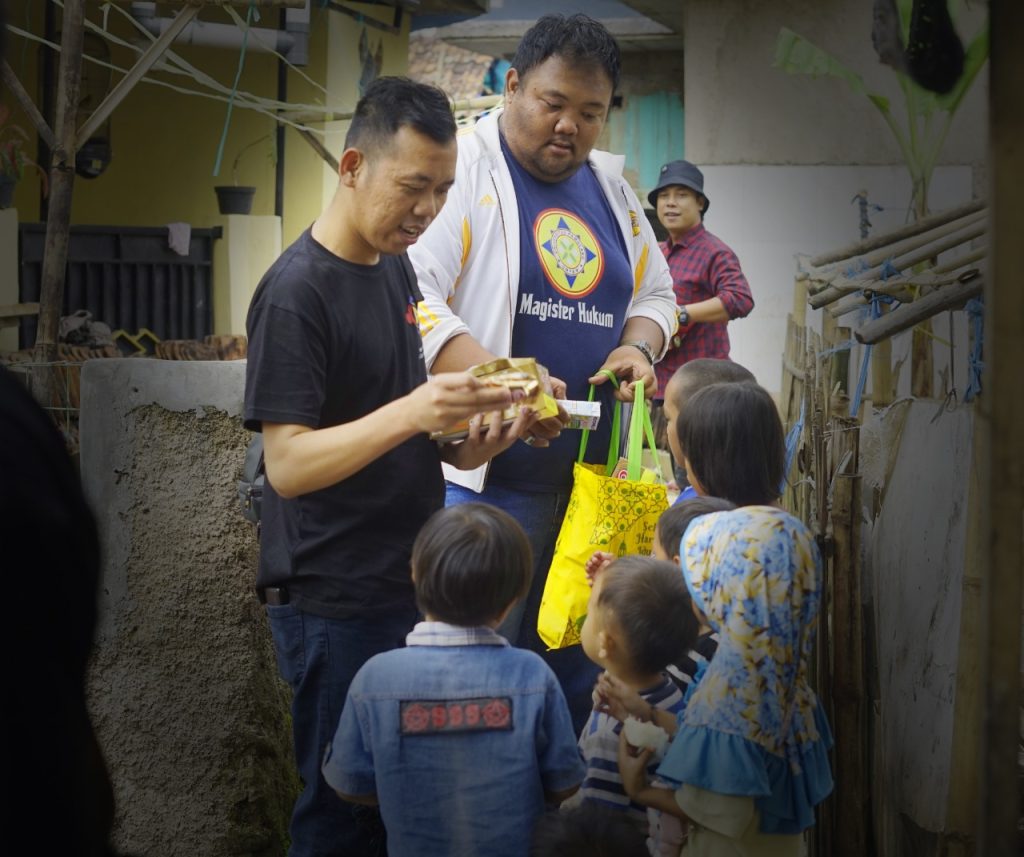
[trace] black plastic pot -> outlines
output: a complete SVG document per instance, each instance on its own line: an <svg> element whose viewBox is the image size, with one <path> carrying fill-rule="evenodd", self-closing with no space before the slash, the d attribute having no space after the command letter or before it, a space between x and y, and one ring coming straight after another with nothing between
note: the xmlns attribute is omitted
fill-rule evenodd
<svg viewBox="0 0 1024 857"><path fill-rule="evenodd" d="M220 214L250 214L256 188L252 186L216 186L214 189L217 195Z"/></svg>

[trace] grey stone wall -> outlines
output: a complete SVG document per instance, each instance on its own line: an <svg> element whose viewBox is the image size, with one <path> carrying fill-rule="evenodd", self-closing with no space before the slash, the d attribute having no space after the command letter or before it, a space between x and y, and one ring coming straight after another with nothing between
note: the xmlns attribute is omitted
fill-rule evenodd
<svg viewBox="0 0 1024 857"><path fill-rule="evenodd" d="M119 850L155 857L175 855L277 855L285 853L289 813L298 785L291 753L288 688L278 678L269 628L252 589L258 552L254 529L239 514L235 491L249 434L240 427L245 362L190 362L128 359L88 361L82 372L81 453L83 483L99 522L104 552L98 637L89 683L90 709L113 782L116 802L115 845Z"/></svg>

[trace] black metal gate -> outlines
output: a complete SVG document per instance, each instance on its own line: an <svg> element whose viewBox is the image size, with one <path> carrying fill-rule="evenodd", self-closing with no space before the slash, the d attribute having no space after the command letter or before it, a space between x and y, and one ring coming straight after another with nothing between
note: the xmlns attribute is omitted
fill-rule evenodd
<svg viewBox="0 0 1024 857"><path fill-rule="evenodd" d="M188 256L179 255L169 248L167 227L71 226L62 316L84 309L114 330L122 329L133 334L145 327L161 339L202 339L213 331L212 261L214 240L221 237L222 228L192 229ZM26 223L19 226L19 252L20 266L19 299L22 303L39 301L45 224ZM31 347L35 344L37 318L28 316L20 321L19 348Z"/></svg>

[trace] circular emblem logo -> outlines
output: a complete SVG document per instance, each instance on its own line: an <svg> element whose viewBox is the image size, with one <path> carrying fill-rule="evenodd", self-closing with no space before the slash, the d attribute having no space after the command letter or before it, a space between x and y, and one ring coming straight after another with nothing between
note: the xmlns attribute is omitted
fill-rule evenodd
<svg viewBox="0 0 1024 857"><path fill-rule="evenodd" d="M603 271L603 253L589 227L574 215L561 209L546 209L538 215L534 224L534 239L541 266L548 280L557 291L569 298L578 299L590 293L599 284Z"/></svg>

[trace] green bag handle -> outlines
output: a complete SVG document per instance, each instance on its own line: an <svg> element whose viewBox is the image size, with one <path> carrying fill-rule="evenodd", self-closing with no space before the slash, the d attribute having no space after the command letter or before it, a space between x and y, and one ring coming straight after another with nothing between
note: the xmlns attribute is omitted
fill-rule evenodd
<svg viewBox="0 0 1024 857"><path fill-rule="evenodd" d="M611 475L618 460L618 453L621 431L621 402L616 400L613 416L606 469L606 475ZM590 430L585 428L582 432L577 459L577 463L583 464L589 438ZM602 369L598 373L606 376L616 390L619 386L619 382L613 371L608 369ZM587 402L593 402L595 393L595 385L590 385Z"/></svg>
<svg viewBox="0 0 1024 857"><path fill-rule="evenodd" d="M635 385L635 393L627 442L627 479L631 481L639 481L642 473L642 459L643 445L645 438L652 456L658 476L664 483L664 478L656 448L650 414L644 396L644 386L642 380L638 380Z"/></svg>
<svg viewBox="0 0 1024 857"><path fill-rule="evenodd" d="M640 407L633 405L629 435L627 439L627 479L637 481L641 478L642 466L642 450L645 437L652 454L659 477L664 483L664 478L656 448L650 414L645 405L643 381L637 381L634 402L640 402ZM616 399L613 417L605 476L611 476L617 463L621 437L621 418L622 402ZM581 438L577 461L582 464L584 459L590 432L584 429ZM605 375L613 385L616 390L619 386L618 379L611 370L605 369L598 373ZM588 401L593 401L595 393L595 385L591 385L588 396Z"/></svg>

